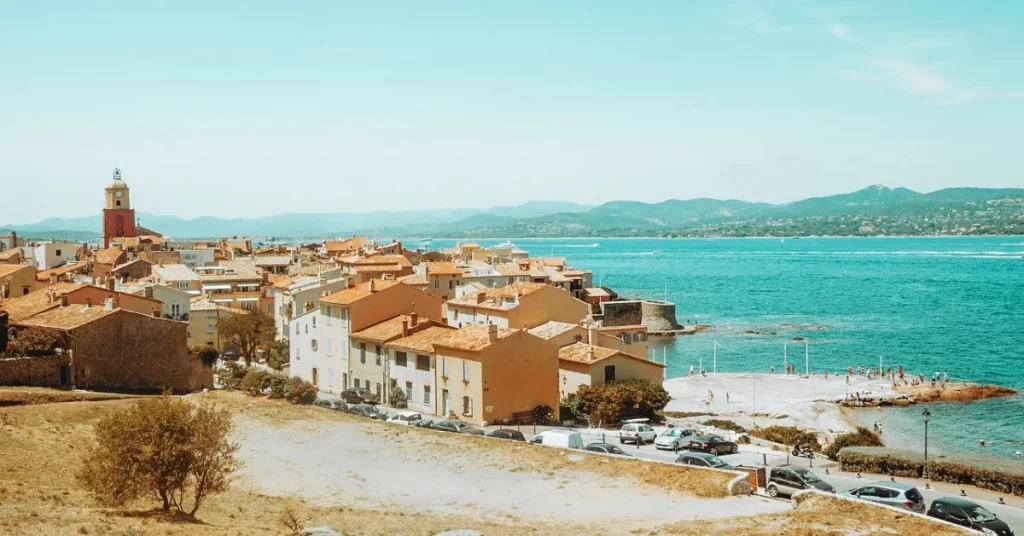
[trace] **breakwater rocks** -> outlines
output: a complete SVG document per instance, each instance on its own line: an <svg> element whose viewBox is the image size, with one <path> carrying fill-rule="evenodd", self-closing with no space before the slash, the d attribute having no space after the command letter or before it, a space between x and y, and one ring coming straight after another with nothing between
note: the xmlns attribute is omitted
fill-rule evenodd
<svg viewBox="0 0 1024 536"><path fill-rule="evenodd" d="M970 383L948 383L931 388L930 384L924 385L898 386L892 391L882 393L870 392L863 392L855 393L835 402L848 407L883 407L892 406L901 407L921 403L945 401L950 402L967 402L999 397L1012 396L1017 394L1016 390L996 385L982 385Z"/></svg>

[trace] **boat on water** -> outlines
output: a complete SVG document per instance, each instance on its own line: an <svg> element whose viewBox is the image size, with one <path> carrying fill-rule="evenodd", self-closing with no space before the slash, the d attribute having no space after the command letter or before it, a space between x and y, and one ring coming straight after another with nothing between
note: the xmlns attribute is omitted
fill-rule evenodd
<svg viewBox="0 0 1024 536"><path fill-rule="evenodd" d="M643 252L640 254L645 255L660 255L664 252L660 250L655 250L647 252Z"/></svg>

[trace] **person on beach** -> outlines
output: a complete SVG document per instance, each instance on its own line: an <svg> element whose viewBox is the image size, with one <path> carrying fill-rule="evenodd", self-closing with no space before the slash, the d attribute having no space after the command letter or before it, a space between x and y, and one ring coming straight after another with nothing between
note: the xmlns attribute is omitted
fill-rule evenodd
<svg viewBox="0 0 1024 536"><path fill-rule="evenodd" d="M706 373L706 368L702 368L701 371L702 377L706 378L707 374Z"/></svg>
<svg viewBox="0 0 1024 536"><path fill-rule="evenodd" d="M825 369L824 377L827 382L829 376L829 372L828 369Z"/></svg>
<svg viewBox="0 0 1024 536"><path fill-rule="evenodd" d="M728 404L730 401L730 396L728 392L726 392L725 395L726 403Z"/></svg>
<svg viewBox="0 0 1024 536"><path fill-rule="evenodd" d="M775 373L775 367L774 365L770 365L770 373L773 374Z"/></svg>
<svg viewBox="0 0 1024 536"><path fill-rule="evenodd" d="M689 367L689 377L692 378L694 374L694 366L691 364Z"/></svg>
<svg viewBox="0 0 1024 536"><path fill-rule="evenodd" d="M851 379L851 377L849 373L846 377L846 384L849 385L850 385Z"/></svg>
<svg viewBox="0 0 1024 536"><path fill-rule="evenodd" d="M714 395L713 391L709 389L708 394L709 405L713 403L714 401Z"/></svg>

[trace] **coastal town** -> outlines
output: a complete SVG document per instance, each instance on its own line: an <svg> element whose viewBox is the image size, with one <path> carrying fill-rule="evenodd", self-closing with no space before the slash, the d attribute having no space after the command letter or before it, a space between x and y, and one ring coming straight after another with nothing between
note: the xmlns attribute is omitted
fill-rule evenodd
<svg viewBox="0 0 1024 536"><path fill-rule="evenodd" d="M280 397L349 415L434 431L515 440L649 462L658 472L702 468L732 472L717 494L762 497L735 504L739 512L768 515L783 508L776 500L806 490L866 489L860 473L876 472L878 480L896 480L865 460L846 464L837 454L842 446L880 448L884 436L879 420L870 432L858 430L841 406L904 406L936 400L971 400L1015 394L1011 390L952 382L938 373L927 381L900 370L849 369L838 374L799 373L795 365L761 374L720 374L692 368L685 377L670 378L651 342L699 333L708 326L678 324L675 305L667 300L622 298L611 288L594 284L594 274L559 257L534 257L511 242L488 246L466 241L450 249L356 236L305 243L263 243L244 236L202 240L173 238L142 226L135 214L127 181L116 168L102 192L102 241L95 244L26 239L13 233L0 239L0 385L88 394L215 396L223 404L239 404L224 391L241 390L252 396L275 395L274 377L285 383ZM248 417L243 423L247 479L262 489L319 501L323 498L283 483L315 479L316 468L303 461L321 459L303 445L362 436L338 422L340 436L310 436L296 429L278 434ZM1013 523L1022 520L1015 489L983 485L970 494ZM925 481L928 475L900 474L905 486L932 501L954 493L957 485ZM911 499L910 512L923 513L923 499ZM346 459L374 463L346 450ZM617 516L635 515L627 506Z"/></svg>

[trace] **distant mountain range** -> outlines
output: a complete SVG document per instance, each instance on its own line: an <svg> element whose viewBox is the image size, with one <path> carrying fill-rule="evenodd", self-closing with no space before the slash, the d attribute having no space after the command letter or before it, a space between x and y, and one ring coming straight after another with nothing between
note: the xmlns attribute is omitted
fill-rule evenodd
<svg viewBox="0 0 1024 536"><path fill-rule="evenodd" d="M288 214L259 218L231 219L204 217L188 220L176 217L140 214L142 225L172 237L261 236L291 237L338 236L352 234L401 237L473 237L482 238L600 236L821 236L881 235L1024 234L1024 189L951 188L928 193L876 185L852 193L807 199L785 204L774 204L712 199L670 200L657 203L614 201L593 207L567 202L545 201L531 202L516 206L485 209L435 210L360 213ZM99 235L100 214L90 217L70 219L51 218L35 224L1 226L0 232L15 230L25 235L43 238L62 233Z"/></svg>

